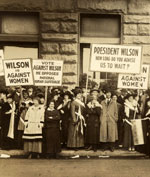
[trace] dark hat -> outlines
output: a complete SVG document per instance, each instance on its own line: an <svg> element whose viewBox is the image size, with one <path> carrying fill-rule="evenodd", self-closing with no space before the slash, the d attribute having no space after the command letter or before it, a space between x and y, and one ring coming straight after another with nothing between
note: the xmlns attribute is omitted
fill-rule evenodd
<svg viewBox="0 0 150 177"><path fill-rule="evenodd" d="M105 93L110 93L108 92L112 93L111 89L107 88L106 90L105 88Z"/></svg>
<svg viewBox="0 0 150 177"><path fill-rule="evenodd" d="M58 91L53 91L52 93L52 97L57 96L55 95L59 95Z"/></svg>
<svg viewBox="0 0 150 177"><path fill-rule="evenodd" d="M13 95L11 94L7 94L7 98L12 98L13 100Z"/></svg>
<svg viewBox="0 0 150 177"><path fill-rule="evenodd" d="M72 94L68 91L67 91L62 94L63 98L66 94L67 96L68 94L69 98L72 98Z"/></svg>
<svg viewBox="0 0 150 177"><path fill-rule="evenodd" d="M99 90L95 88L94 88L90 90L90 94L91 93L95 91L99 93Z"/></svg>
<svg viewBox="0 0 150 177"><path fill-rule="evenodd" d="M75 89L73 93L74 93L75 96L77 96L77 95L82 93L82 90L78 88L76 89Z"/></svg>
<svg viewBox="0 0 150 177"><path fill-rule="evenodd" d="M2 90L1 88L0 93L2 93L6 95L9 93L5 90L3 88Z"/></svg>
<svg viewBox="0 0 150 177"><path fill-rule="evenodd" d="M133 97L133 94L127 94L125 98L125 99L129 99L129 97Z"/></svg>
<svg viewBox="0 0 150 177"><path fill-rule="evenodd" d="M44 98L44 94L43 93L39 93L36 95L40 98Z"/></svg>

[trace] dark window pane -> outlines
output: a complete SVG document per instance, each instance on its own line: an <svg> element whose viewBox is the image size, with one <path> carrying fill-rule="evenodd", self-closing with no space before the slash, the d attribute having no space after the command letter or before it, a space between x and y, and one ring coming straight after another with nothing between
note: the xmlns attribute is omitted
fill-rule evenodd
<svg viewBox="0 0 150 177"><path fill-rule="evenodd" d="M112 15L108 16L104 15L87 15L83 14L85 15L81 15L81 37L112 37L116 38L120 37L120 20L121 22L120 16L116 16Z"/></svg>

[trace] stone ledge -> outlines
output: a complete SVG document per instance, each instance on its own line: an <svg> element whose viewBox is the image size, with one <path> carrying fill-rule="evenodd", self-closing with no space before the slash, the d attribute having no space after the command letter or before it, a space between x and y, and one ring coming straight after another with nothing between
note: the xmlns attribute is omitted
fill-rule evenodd
<svg viewBox="0 0 150 177"><path fill-rule="evenodd" d="M149 0L131 0L133 1L129 1L128 6L128 13L135 14L147 14L145 15L150 14L150 4Z"/></svg>
<svg viewBox="0 0 150 177"><path fill-rule="evenodd" d="M77 44L60 44L60 54L77 54Z"/></svg>
<svg viewBox="0 0 150 177"><path fill-rule="evenodd" d="M77 22L78 20L78 14L76 13L43 13L42 16L43 20L56 21L58 20L59 22L59 20L64 21L72 21Z"/></svg>
<svg viewBox="0 0 150 177"><path fill-rule="evenodd" d="M135 24L124 24L124 34L131 35L137 35L137 25Z"/></svg>
<svg viewBox="0 0 150 177"><path fill-rule="evenodd" d="M78 31L78 23L74 22L61 22L60 25L60 31L63 33L77 33Z"/></svg>
<svg viewBox="0 0 150 177"><path fill-rule="evenodd" d="M59 53L59 44L55 43L51 43L47 42L48 43L44 42L46 43L42 42L42 49L41 54L43 52L55 54Z"/></svg>
<svg viewBox="0 0 150 177"><path fill-rule="evenodd" d="M123 44L150 44L150 36L130 36L124 35L123 38Z"/></svg>
<svg viewBox="0 0 150 177"><path fill-rule="evenodd" d="M60 23L58 22L43 22L42 25L42 32L59 32L60 30Z"/></svg>
<svg viewBox="0 0 150 177"><path fill-rule="evenodd" d="M138 34L141 35L150 35L150 24L139 24L138 27Z"/></svg>
<svg viewBox="0 0 150 177"><path fill-rule="evenodd" d="M83 11L83 9L87 11L88 10L98 10L102 11L117 12L121 12L126 13L127 11L127 1L125 0L92 0L94 1L88 0L78 0L77 3L77 5L78 9L82 9Z"/></svg>
<svg viewBox="0 0 150 177"><path fill-rule="evenodd" d="M58 42L78 42L78 35L76 34L62 34L58 33L60 34L47 33L43 33L42 35L42 39L47 41Z"/></svg>
<svg viewBox="0 0 150 177"><path fill-rule="evenodd" d="M135 151L136 152L131 152L124 150L115 150L114 152L108 151L104 151L98 150L97 152L91 151L80 150L78 151L68 150L64 150L64 148L60 154L60 156L65 157L70 157L74 155L79 155L85 157L89 156L92 157L101 156L101 158L108 156L109 157L145 157L145 154L140 153ZM6 154L11 156L12 157L20 157L18 156L22 157L28 155L22 150L12 150L8 151L4 150L0 150L0 154Z"/></svg>
<svg viewBox="0 0 150 177"><path fill-rule="evenodd" d="M149 24L150 22L150 16L142 15L124 15L124 22L127 23L133 23L140 24L138 23L142 24L141 23L145 24Z"/></svg>
<svg viewBox="0 0 150 177"><path fill-rule="evenodd" d="M46 54L42 54L42 58L44 59L57 60L62 60L65 62L63 63L73 64L77 63L78 56L76 55L64 55L56 54L58 55Z"/></svg>

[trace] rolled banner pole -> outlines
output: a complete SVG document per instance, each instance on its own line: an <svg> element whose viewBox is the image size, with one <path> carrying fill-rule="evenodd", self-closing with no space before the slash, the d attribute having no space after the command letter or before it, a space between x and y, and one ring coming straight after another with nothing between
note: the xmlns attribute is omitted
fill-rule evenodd
<svg viewBox="0 0 150 177"><path fill-rule="evenodd" d="M47 104L48 92L48 86L45 86L45 101L44 105L46 106Z"/></svg>
<svg viewBox="0 0 150 177"><path fill-rule="evenodd" d="M86 86L86 92L85 101L85 105L87 101L87 96L88 84L89 78L88 80L89 75L88 71L87 73Z"/></svg>
<svg viewBox="0 0 150 177"><path fill-rule="evenodd" d="M15 111L16 107L15 104L15 100L13 103L11 116L10 121L9 129L7 137L12 138L10 139L14 139L14 127L15 115Z"/></svg>

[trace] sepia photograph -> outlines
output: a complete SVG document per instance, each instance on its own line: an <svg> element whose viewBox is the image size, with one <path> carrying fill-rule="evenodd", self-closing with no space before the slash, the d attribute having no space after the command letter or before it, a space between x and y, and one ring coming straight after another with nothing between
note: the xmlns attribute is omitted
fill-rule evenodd
<svg viewBox="0 0 150 177"><path fill-rule="evenodd" d="M150 68L150 0L0 0L0 177L150 177Z"/></svg>

